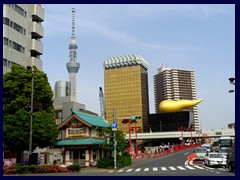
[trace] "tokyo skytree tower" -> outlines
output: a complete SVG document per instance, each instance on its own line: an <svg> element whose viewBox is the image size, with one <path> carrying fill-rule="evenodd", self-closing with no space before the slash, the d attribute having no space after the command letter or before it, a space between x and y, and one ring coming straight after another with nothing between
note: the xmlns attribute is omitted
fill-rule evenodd
<svg viewBox="0 0 240 180"><path fill-rule="evenodd" d="M80 63L77 62L77 47L75 33L75 8L72 8L72 31L71 42L69 46L70 54L70 60L66 65L69 75L69 80L71 84L71 96L75 102L77 99L77 78L76 76L80 67Z"/></svg>

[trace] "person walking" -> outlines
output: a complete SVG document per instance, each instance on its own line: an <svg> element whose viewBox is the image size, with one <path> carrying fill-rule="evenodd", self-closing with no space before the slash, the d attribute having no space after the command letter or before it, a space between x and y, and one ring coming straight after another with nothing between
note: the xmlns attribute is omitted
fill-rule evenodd
<svg viewBox="0 0 240 180"><path fill-rule="evenodd" d="M57 155L55 153L54 158L53 164L56 165L57 165Z"/></svg>

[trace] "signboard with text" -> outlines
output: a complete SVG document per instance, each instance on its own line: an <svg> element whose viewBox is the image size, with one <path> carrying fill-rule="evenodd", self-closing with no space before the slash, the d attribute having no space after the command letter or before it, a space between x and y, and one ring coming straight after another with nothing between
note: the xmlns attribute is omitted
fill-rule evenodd
<svg viewBox="0 0 240 180"><path fill-rule="evenodd" d="M79 128L69 128L68 131L68 137L77 137L82 136L80 137L85 136L86 136L86 127L83 127Z"/></svg>

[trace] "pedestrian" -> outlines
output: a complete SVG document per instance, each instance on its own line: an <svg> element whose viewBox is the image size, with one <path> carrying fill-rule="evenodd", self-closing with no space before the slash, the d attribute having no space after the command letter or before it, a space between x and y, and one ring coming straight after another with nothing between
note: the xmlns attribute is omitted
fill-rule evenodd
<svg viewBox="0 0 240 180"><path fill-rule="evenodd" d="M53 164L56 165L57 165L57 155L55 153L54 158Z"/></svg>
<svg viewBox="0 0 240 180"><path fill-rule="evenodd" d="M42 155L40 160L40 164L43 165L44 165L44 155Z"/></svg>

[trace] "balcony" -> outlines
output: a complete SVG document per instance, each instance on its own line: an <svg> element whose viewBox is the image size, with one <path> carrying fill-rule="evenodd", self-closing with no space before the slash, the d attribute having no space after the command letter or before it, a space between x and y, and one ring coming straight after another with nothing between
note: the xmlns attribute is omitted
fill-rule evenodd
<svg viewBox="0 0 240 180"><path fill-rule="evenodd" d="M31 27L32 25L31 30L31 32L38 34L38 36L42 38L43 36L43 26L36 22L32 22Z"/></svg>
<svg viewBox="0 0 240 180"><path fill-rule="evenodd" d="M28 65L32 66L36 66L38 69L38 70L42 70L42 61L39 59L35 57L30 57L28 60Z"/></svg>
<svg viewBox="0 0 240 180"><path fill-rule="evenodd" d="M43 8L37 4L33 4L32 6L32 10L31 15L33 15L33 17L37 18L39 22L42 22L44 19L44 8Z"/></svg>
<svg viewBox="0 0 240 180"><path fill-rule="evenodd" d="M44 53L43 52L43 44L39 41L34 39L30 40L33 42L31 42L31 46L30 50L36 51L40 54Z"/></svg>

